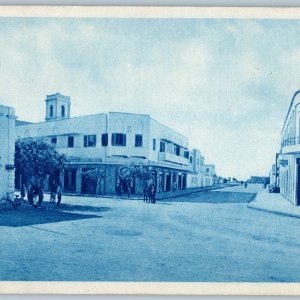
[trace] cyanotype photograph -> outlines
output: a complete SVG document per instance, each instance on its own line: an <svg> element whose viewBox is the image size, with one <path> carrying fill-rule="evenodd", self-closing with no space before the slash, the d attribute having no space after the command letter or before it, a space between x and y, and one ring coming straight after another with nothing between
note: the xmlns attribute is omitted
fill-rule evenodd
<svg viewBox="0 0 300 300"><path fill-rule="evenodd" d="M295 294L299 293L300 265L300 10L246 9L165 8L43 7L0 7L0 236L0 293L36 293L61 293L248 294Z"/></svg>

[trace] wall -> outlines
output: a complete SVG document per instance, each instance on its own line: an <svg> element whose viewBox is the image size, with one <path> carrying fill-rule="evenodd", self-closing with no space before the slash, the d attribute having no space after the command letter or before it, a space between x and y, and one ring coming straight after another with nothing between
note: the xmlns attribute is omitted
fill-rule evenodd
<svg viewBox="0 0 300 300"><path fill-rule="evenodd" d="M102 133L106 133L106 114L93 115L80 117L76 117L69 119L30 124L16 126L16 136L21 138L34 137L43 137L47 140L51 141L51 136L57 136L57 150L61 153L71 156L86 158L97 158L99 159L104 157L106 149L101 144L101 139ZM97 143L96 147L84 147L84 135L93 135L96 134ZM74 148L67 148L67 140L68 136L74 136Z"/></svg>
<svg viewBox="0 0 300 300"><path fill-rule="evenodd" d="M1 177L0 184L0 197L5 196L7 192L14 193L14 171L13 167L14 163L14 158L15 136L15 110L12 108L0 105L0 138L1 142L0 153L0 179Z"/></svg>

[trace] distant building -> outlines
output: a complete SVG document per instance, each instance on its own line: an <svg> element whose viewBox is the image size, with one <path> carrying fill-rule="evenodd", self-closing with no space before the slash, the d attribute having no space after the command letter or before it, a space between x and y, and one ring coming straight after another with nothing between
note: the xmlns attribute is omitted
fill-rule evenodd
<svg viewBox="0 0 300 300"><path fill-rule="evenodd" d="M190 165L191 171L187 176L187 187L192 188L205 186L204 169L204 157L198 149L193 149L190 154Z"/></svg>
<svg viewBox="0 0 300 300"><path fill-rule="evenodd" d="M0 138L1 142L0 153L0 197L6 196L6 193L14 193L14 160L15 138L15 111L13 108L0 105Z"/></svg>
<svg viewBox="0 0 300 300"><path fill-rule="evenodd" d="M191 171L190 153L188 149L188 141L186 137L153 119L148 115L112 112L71 118L70 110L71 102L69 97L57 93L46 97L46 113L45 122L37 123L17 123L16 134L18 138L37 138L42 139L54 145L59 152L67 155L69 161L64 171L49 179L45 187L55 179L60 181L65 191L72 193L90 193L89 184L82 175L82 171L98 168L103 169L105 175L97 189L102 194L114 194L117 190L117 169L121 166L143 165L151 167L152 177L158 193L168 192L174 189L187 189L187 177ZM131 184L131 192L137 194L142 193L142 184L136 177ZM17 173L16 187L20 186L22 179Z"/></svg>
<svg viewBox="0 0 300 300"><path fill-rule="evenodd" d="M211 186L215 184L216 183L216 179L217 177L215 171L215 165L211 164L205 164L204 167L204 181L205 186Z"/></svg>
<svg viewBox="0 0 300 300"><path fill-rule="evenodd" d="M247 180L249 183L260 184L269 184L270 180L271 179L267 176L251 176L251 178Z"/></svg>
<svg viewBox="0 0 300 300"><path fill-rule="evenodd" d="M279 173L279 177L280 193L294 205L300 205L300 90L294 94L290 104L288 110L281 133L281 147L278 159Z"/></svg>

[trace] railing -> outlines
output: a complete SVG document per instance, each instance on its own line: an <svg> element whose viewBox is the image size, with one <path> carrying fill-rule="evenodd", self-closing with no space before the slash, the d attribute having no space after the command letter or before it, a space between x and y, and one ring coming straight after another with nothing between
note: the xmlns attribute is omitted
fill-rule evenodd
<svg viewBox="0 0 300 300"><path fill-rule="evenodd" d="M281 142L281 147L284 147L293 145L300 144L300 137L291 137L293 138L286 139Z"/></svg>

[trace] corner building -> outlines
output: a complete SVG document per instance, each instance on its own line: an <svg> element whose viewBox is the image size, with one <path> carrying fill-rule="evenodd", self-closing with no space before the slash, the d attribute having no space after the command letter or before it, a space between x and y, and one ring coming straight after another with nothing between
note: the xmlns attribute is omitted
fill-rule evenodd
<svg viewBox="0 0 300 300"><path fill-rule="evenodd" d="M40 138L54 145L59 152L66 155L69 161L64 171L55 175L61 182L65 192L87 194L91 193L108 194L116 194L117 186L117 170L120 166L137 165L151 166L152 177L158 193L169 192L174 185L179 189L187 189L187 175L190 171L190 154L188 150L188 141L186 137L153 119L148 115L113 112L70 118L70 98L57 93L52 95L48 95L46 99L46 113L45 122L39 123L31 123L17 122L16 131L16 136L20 138ZM99 167L105 172L99 186L93 192L81 172ZM142 194L142 183L137 178L132 181L131 189L133 194ZM20 175L16 173L16 188L20 186L22 179ZM46 184L46 190L49 182L52 182L54 178L49 178Z"/></svg>
<svg viewBox="0 0 300 300"><path fill-rule="evenodd" d="M295 205L300 205L300 89L294 95L291 101L284 123L281 133L281 146L278 158L279 172L279 179L280 193L288 200Z"/></svg>

